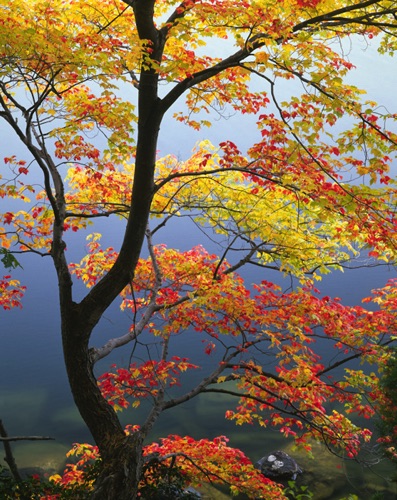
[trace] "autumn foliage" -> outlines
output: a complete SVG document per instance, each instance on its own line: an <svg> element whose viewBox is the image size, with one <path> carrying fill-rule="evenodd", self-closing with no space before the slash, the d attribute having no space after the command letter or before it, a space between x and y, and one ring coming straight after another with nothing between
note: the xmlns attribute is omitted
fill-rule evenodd
<svg viewBox="0 0 397 500"><path fill-rule="evenodd" d="M185 485L199 486L204 482L210 482L214 484L226 482L231 485L231 494L245 493L251 497L263 494L267 498L281 498L282 494L281 487L264 477L241 451L228 446L228 440L224 435L210 440L206 439L196 440L187 436L183 437L175 435L171 435L145 447L143 452L146 462L140 485L142 492L149 485L156 485L163 479L156 469L161 464L172 475L172 469L181 471ZM92 482L86 480L89 473L87 469L100 458L97 447L86 444L76 444L68 454L69 457L77 457L77 461L67 465L65 472L62 476L54 476L50 479L57 485L63 485L66 491L83 485L89 489L93 486ZM139 425L132 429L126 429L126 433L139 431Z"/></svg>
<svg viewBox="0 0 397 500"><path fill-rule="evenodd" d="M97 445L75 445L71 453L81 458L54 481L68 489L85 481L94 498L132 498L153 479L154 458L165 467L177 467L188 485L214 481L229 484L232 494L243 492L252 497L282 498L281 488L260 474L241 451L229 447L225 437L198 440L174 435L143 447L160 413L208 391L235 397L236 403L225 414L233 422L275 428L310 452L312 439L320 440L337 453L356 460L362 445L373 443L372 428L356 423L373 418L390 400L379 380L392 355L396 318L397 283L392 280L358 306L346 306L337 298L324 296L316 289L324 274L362 265L394 264L396 257L396 185L391 168L396 156L396 114L365 98L365 92L346 80L355 65L345 56L344 45L378 38L378 54L392 54L396 48L397 5L384 0L359 2L322 0L293 1L199 0L171 1L139 0L106 0L96 3L79 0L0 0L0 119L25 147L24 153L5 152L0 177L0 198L11 204L0 215L0 255L7 270L0 282L0 305L5 309L20 306L25 287L10 275L27 252L53 260L58 279L65 361L73 397ZM178 156L178 136L175 140L175 155L158 152L158 136L165 115L203 134L218 119L240 113L257 124L248 144L227 135L221 141L199 140L189 155ZM161 236L169 226L188 220L212 240L210 252L202 244L184 251L166 246ZM97 346L91 336L105 311L115 300L131 320L130 328ZM152 406L143 425L124 431L116 412L144 401ZM94 364L124 345L131 350L130 364L115 366L96 380L93 375ZM101 246L101 217L117 217L125 232L121 245ZM193 352L174 354L181 335L192 337ZM82 472L92 459L100 465L98 475L89 482ZM73 234L86 236L86 252L76 257ZM88 287L87 295L77 302L72 286L79 279ZM202 373L202 381L180 384L190 371ZM257 268L255 283L247 279L244 268ZM147 359L134 355L137 344L146 346ZM274 271L287 280L270 281ZM322 346L334 355L321 358Z"/></svg>

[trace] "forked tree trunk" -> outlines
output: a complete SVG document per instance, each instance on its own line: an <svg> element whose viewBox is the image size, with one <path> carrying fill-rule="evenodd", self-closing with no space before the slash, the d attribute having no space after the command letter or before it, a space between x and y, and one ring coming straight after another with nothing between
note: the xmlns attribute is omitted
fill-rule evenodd
<svg viewBox="0 0 397 500"><path fill-rule="evenodd" d="M125 287L132 281L143 243L154 192L154 175L158 135L165 108L160 107L161 101L158 97L158 74L155 68L161 60L165 42L165 35L157 30L153 21L155 0L140 0L127 3L133 7L140 39L151 41L151 57L155 67L143 67L140 76L138 106L139 110L138 131L134 175L132 180L132 198L129 216L123 240L118 257L114 265L104 277L96 284L79 304L73 303L72 292L72 283L64 253L65 245L62 240L62 226L65 218L59 217L60 221L54 231L58 237L54 237L53 256L58 275L62 323L63 350L69 382L76 405L99 449L103 466L92 496L94 500L130 500L136 498L143 464L142 451L143 435L139 432L129 436L125 434L114 410L102 396L93 373L93 362L90 357L89 342L93 330L105 311ZM66 204L62 191L58 195L62 202L62 213L66 214Z"/></svg>

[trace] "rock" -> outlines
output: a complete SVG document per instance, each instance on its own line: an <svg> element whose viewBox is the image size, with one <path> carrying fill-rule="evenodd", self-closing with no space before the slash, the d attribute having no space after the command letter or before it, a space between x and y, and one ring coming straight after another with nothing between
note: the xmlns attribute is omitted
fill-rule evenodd
<svg viewBox="0 0 397 500"><path fill-rule="evenodd" d="M303 472L295 460L283 451L276 451L261 458L255 465L261 472L265 476L273 480L279 480L288 479L295 480L297 476Z"/></svg>

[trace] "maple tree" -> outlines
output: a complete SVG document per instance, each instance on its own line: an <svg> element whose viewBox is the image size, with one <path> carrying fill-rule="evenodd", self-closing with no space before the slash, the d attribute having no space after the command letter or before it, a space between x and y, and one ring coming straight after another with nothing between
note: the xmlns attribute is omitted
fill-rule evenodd
<svg viewBox="0 0 397 500"><path fill-rule="evenodd" d="M211 0L105 0L97 4L80 0L0 0L0 117L25 147L25 154L4 157L0 197L13 201L18 208L0 214L1 261L12 271L26 251L50 258L57 271L65 364L74 400L98 447L79 444L83 462L100 456L101 469L92 486L92 498L135 498L149 475L151 452L168 464L177 463L190 483L217 479L253 496L281 498L280 488L254 470L240 451L229 448L223 436L211 441L171 436L145 448L143 444L160 414L202 393L215 392L236 396L238 404L225 415L239 424L256 422L263 426L274 426L309 450L312 436L354 458L363 442L371 440L371 431L354 423L354 413L369 418L386 402L377 376L390 357L396 318L394 281L373 296L379 310L346 306L317 292L314 284L325 273L343 268L363 250L382 263L395 261L396 185L389 172L396 150L395 115L366 100L362 91L344 80L353 65L343 54L343 42L379 37L379 54L395 52L397 3L389 0L346 1L314 0L279 1ZM212 114L238 113L255 116L259 132L247 148L228 140L215 145L203 140L184 161L172 155L157 158L157 142L163 118L183 98L185 107L172 113L176 120L198 130L211 125ZM221 246L220 255L212 255L199 245L183 253L154 241L170 221L188 215L202 230L215 235ZM87 253L80 262L68 262L68 234L87 230L92 222L109 215L127 220L121 248L102 248L98 232L88 236ZM200 382L180 394L169 391L186 371L198 369L195 360L172 354L173 343L182 334L198 337L212 362ZM158 354L110 371L96 380L93 366L117 348L144 340L147 334L160 345ZM106 309L119 298L133 319L130 331L95 347L90 338ZM152 406L143 425L130 432L122 428L116 411L149 399ZM25 288L7 272L0 282L0 304L5 308L19 306ZM265 279L268 268L294 278L294 288L288 292ZM263 273L252 287L238 273L244 265L255 265ZM316 348L319 341L334 346L337 360L321 360ZM77 303L71 288L75 279L83 279L90 291ZM77 467L56 480L68 485L82 477ZM350 363L359 359L375 368L369 375ZM147 244L148 258L141 257L143 244ZM279 97L282 85L290 89Z"/></svg>

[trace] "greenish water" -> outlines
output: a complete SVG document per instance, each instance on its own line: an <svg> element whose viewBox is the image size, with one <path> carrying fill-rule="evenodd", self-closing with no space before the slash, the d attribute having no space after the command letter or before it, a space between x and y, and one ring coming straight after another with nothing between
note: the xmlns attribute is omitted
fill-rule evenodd
<svg viewBox="0 0 397 500"><path fill-rule="evenodd" d="M350 494L356 494L360 500L371 499L376 491L383 494L376 499L391 500L397 498L396 486L388 480L392 475L394 469L384 461L371 469L365 468L354 462L346 462L332 455L319 444L314 443L314 459L309 458L305 453L292 449L291 444L277 432L267 429L259 429L254 426L237 426L221 418L225 410L231 407L230 396L224 395L206 394L168 413L163 413L150 439L154 440L172 433L200 438L205 437L211 438L221 434L229 436L230 445L241 449L255 462L264 455L274 450L283 449L296 459L305 472L298 479L298 485L307 485L314 495L315 500L338 500ZM81 419L73 405L51 410L51 400L48 393L41 390L34 393L25 391L0 393L1 401L5 402L6 410L2 417L5 425L22 430L19 434L28 433L35 429L35 434L50 435L57 437L55 441L25 441L12 444L18 467L40 467L50 472L59 469L65 462L65 455L71 446L70 435L88 437ZM145 409L128 411L120 415L125 423L138 422L144 417ZM88 438L80 441L90 441Z"/></svg>

